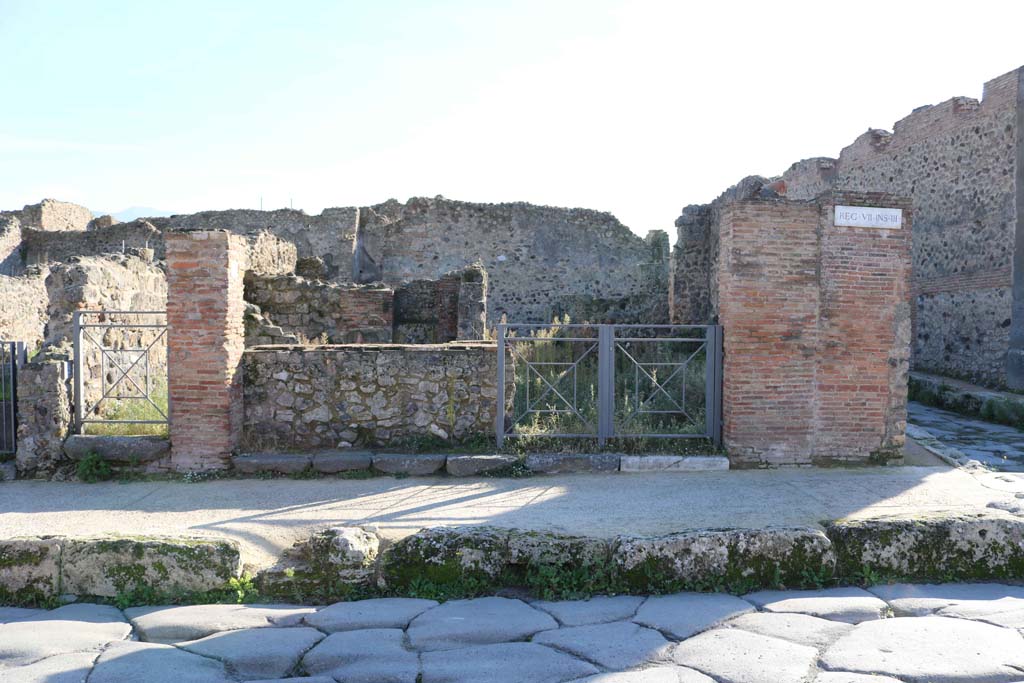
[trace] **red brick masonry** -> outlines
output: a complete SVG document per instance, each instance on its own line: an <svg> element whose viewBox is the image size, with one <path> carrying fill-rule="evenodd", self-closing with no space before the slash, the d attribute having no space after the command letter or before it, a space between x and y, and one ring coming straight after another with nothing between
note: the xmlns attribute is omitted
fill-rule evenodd
<svg viewBox="0 0 1024 683"><path fill-rule="evenodd" d="M168 292L167 314L168 332L171 461L175 471L218 469L227 467L240 437L243 412L240 365L244 346L244 321L243 277L247 266L245 238L223 230L171 232L166 233Z"/></svg>
<svg viewBox="0 0 1024 683"><path fill-rule="evenodd" d="M723 394L724 444L737 467L881 461L898 455L904 439L910 344L910 254L911 214L909 201L880 193L836 193L811 201L751 200L732 203L723 210L719 269L720 321L724 328L725 361ZM833 227L833 208L836 204L903 208L902 229Z"/></svg>

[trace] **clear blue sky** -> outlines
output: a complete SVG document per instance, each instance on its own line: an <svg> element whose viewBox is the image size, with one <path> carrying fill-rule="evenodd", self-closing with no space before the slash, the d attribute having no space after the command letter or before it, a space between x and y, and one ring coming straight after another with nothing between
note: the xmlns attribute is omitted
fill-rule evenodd
<svg viewBox="0 0 1024 683"><path fill-rule="evenodd" d="M834 155L867 127L888 127L915 107L961 95L980 96L982 82L1024 64L1024 2L877 2L697 3L614 0L348 2L0 0L0 209L12 209L50 196L106 212L138 204L176 212L214 209L290 205L308 210L436 194L473 201L523 201L609 210L638 232L670 226L684 204L708 201L745 174L777 174L800 157Z"/></svg>

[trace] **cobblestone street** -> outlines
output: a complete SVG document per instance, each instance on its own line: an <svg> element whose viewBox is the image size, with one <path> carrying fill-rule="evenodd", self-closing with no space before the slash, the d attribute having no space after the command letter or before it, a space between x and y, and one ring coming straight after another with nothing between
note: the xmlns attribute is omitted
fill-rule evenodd
<svg viewBox="0 0 1024 683"><path fill-rule="evenodd" d="M1015 683L1024 679L1024 587L993 584L947 584L943 585L891 585L811 591L764 591L742 596L688 593L649 597L599 597L587 601L529 602L499 596L439 603L428 600L390 598L341 603L322 608L282 605L208 605L119 609L104 605L72 604L50 611L0 607L0 680L9 683L111 683L146 682L205 683L289 680L311 683L489 683L586 681L590 683L837 683L960 682Z"/></svg>
<svg viewBox="0 0 1024 683"><path fill-rule="evenodd" d="M908 422L924 430L947 446L955 449L967 459L974 460L993 469L1010 472L1024 472L1024 432L1013 427L986 421L911 401L908 406Z"/></svg>

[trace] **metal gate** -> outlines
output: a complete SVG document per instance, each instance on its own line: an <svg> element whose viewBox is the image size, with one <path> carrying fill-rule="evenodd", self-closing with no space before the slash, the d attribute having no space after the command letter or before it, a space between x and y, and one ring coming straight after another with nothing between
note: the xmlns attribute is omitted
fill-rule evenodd
<svg viewBox="0 0 1024 683"><path fill-rule="evenodd" d="M499 324L498 329L498 411L495 434L500 448L505 438L534 437L595 438L602 447L610 438L704 438L719 446L721 431L722 334L721 326L549 324Z"/></svg>
<svg viewBox="0 0 1024 683"><path fill-rule="evenodd" d="M128 425L164 425L168 423L167 406L167 332L166 313L162 311L79 311L74 313L73 322L74 347L73 373L75 430L82 434L88 424L125 425L121 430L129 434Z"/></svg>
<svg viewBox="0 0 1024 683"><path fill-rule="evenodd" d="M15 453L16 449L17 423L17 373L19 365L24 362L24 343L18 342L0 341L0 455L9 455Z"/></svg>

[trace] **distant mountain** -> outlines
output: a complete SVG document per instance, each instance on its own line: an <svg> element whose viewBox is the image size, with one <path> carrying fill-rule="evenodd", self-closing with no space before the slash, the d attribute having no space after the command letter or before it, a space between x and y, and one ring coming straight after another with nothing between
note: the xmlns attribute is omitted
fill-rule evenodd
<svg viewBox="0 0 1024 683"><path fill-rule="evenodd" d="M138 218L153 217L165 217L173 215L173 212L164 211L150 207L137 206L133 206L114 213L110 213L111 216L121 222L129 222ZM97 216L106 215L106 212L92 212Z"/></svg>

